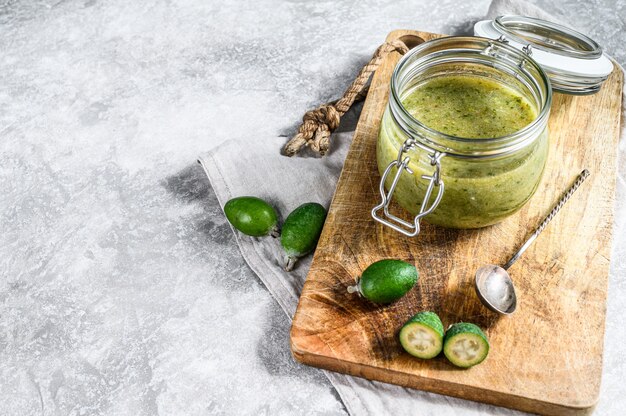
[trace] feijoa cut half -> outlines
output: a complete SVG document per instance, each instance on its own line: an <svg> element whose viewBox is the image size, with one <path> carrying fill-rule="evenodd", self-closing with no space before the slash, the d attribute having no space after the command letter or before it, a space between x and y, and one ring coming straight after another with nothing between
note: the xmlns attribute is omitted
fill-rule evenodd
<svg viewBox="0 0 626 416"><path fill-rule="evenodd" d="M445 355L450 362L458 367L467 368L478 364L485 360L489 352L489 344L487 336L484 333L477 325L470 323L458 323L451 326L447 331L444 340L444 346L443 350Z"/></svg>
<svg viewBox="0 0 626 416"><path fill-rule="evenodd" d="M435 312L425 311L415 315L406 322L399 332L399 336L400 342L405 351L416 357L424 359L430 359L435 357L441 352L443 347L444 329L443 325L439 317Z"/></svg>
<svg viewBox="0 0 626 416"><path fill-rule="evenodd" d="M364 297L374 303L385 304L391 303L402 297L414 286L418 279L418 272L414 265L401 260L393 259L385 259L373 263L364 270L356 286L347 287L349 292L358 292Z"/></svg>
<svg viewBox="0 0 626 416"><path fill-rule="evenodd" d="M293 210L284 221L281 233L281 244L286 254L284 269L288 271L292 270L298 258L303 256L314 250L322 231L326 216L326 211L324 207L317 203L305 203Z"/></svg>
<svg viewBox="0 0 626 416"><path fill-rule="evenodd" d="M224 207L225 214L228 220L234 228L246 235L257 237L268 236L266 235L278 236L278 217L274 208L267 202L259 198L251 196L242 196L231 199L227 202Z"/></svg>

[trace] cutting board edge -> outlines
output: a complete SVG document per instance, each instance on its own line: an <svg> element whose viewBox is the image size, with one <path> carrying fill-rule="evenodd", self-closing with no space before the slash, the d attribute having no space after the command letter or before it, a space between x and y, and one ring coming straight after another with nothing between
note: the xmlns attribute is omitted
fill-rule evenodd
<svg viewBox="0 0 626 416"><path fill-rule="evenodd" d="M350 362L333 357L304 350L300 350L297 346L297 338L290 334L290 348L294 359L300 363L331 371L362 378L401 386L476 402L489 404L527 412L548 415L591 415L599 400L599 389L590 404L581 405L571 405L564 403L548 402L537 399L494 390L485 389L469 385L434 379L358 363ZM394 374L407 381L392 380Z"/></svg>

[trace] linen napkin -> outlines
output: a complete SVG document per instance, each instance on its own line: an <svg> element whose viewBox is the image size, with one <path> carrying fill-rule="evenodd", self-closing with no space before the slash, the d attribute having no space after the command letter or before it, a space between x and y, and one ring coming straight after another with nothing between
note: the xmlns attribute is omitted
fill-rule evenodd
<svg viewBox="0 0 626 416"><path fill-rule="evenodd" d="M318 202L328 207L344 162L353 132L334 133L330 152L323 158L300 156L289 158L281 155L280 150L286 141L284 137L265 138L261 140L235 139L226 142L199 158L221 205L231 198L242 195L254 195L267 200L281 213L288 213L303 202ZM352 415L395 415L414 414L447 416L462 413L471 415L486 414L514 415L523 413L498 407L373 381L322 370L339 394L348 412ZM277 241L270 238L257 239L236 234L238 245L246 262L259 277L291 320L295 312L300 293L310 266L311 256L303 258L292 272L286 273L282 268L282 251ZM535 6L519 0L495 0L491 4L486 18L492 18L504 14L516 14L556 21L553 17ZM616 236L626 227L619 220L626 212L626 205L622 202L616 209ZM622 172L618 184L618 201L624 198L624 176ZM615 376L615 384L608 387L617 394L619 387ZM626 150L622 142L620 158L622 163ZM615 363L624 371L626 367L623 363ZM623 173L625 163L620 164ZM612 324L607 323L607 332Z"/></svg>

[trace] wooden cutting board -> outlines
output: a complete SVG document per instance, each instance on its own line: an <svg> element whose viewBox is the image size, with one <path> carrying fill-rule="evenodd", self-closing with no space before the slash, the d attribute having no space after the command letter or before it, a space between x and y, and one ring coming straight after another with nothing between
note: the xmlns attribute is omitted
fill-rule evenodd
<svg viewBox="0 0 626 416"><path fill-rule="evenodd" d="M388 98L390 74L401 55L394 53L387 57L374 76L299 303L291 331L291 347L294 357L305 364L379 381L542 414L589 413L597 401L600 386L614 198L623 75L617 67L598 93L587 97L555 94L550 119L550 152L545 175L537 193L521 211L497 225L478 230L450 230L424 224L420 236L410 239L373 221L369 212L379 201L379 181L375 153L380 121ZM396 333L409 317L422 310L437 311L445 326L460 321L474 322L484 329L492 343L489 356L482 364L467 370L456 369L443 356L429 361L410 357L400 346ZM585 166L592 174L510 272L517 288L518 308L512 316L500 317L483 307L474 293L473 274L481 264L504 264ZM397 258L416 264L420 274L419 282L404 298L389 306L375 306L345 290L368 265L383 258ZM387 40L413 35L424 41L443 36L406 30L392 31ZM399 206L392 206L392 212L403 212Z"/></svg>

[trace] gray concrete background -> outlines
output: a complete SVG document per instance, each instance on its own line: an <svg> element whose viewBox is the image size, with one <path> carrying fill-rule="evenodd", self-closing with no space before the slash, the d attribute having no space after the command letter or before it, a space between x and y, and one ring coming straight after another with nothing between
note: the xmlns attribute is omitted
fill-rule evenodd
<svg viewBox="0 0 626 416"><path fill-rule="evenodd" d="M293 363L288 346L289 322L267 291L244 263L215 198L194 158L229 138L251 135L259 138L292 133L304 110L339 95L389 31L400 27L454 34L471 32L472 23L485 14L489 1L277 1L204 1L198 0L131 2L120 0L0 1L0 411L1 415L345 414L345 410L325 378L316 370ZM626 0L538 1L538 5L594 37L622 64L626 63ZM598 414L622 414L624 403L617 390L608 393ZM610 373L610 367L604 375L616 379L624 375ZM619 356L606 356L607 366Z"/></svg>

